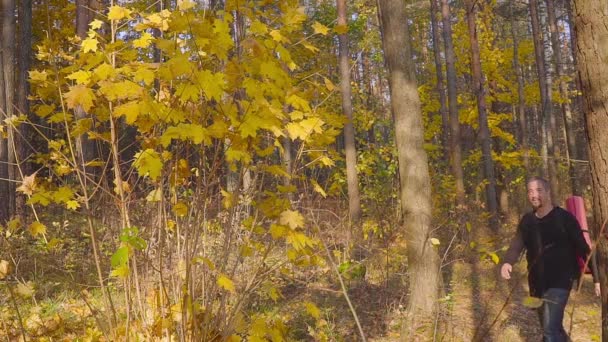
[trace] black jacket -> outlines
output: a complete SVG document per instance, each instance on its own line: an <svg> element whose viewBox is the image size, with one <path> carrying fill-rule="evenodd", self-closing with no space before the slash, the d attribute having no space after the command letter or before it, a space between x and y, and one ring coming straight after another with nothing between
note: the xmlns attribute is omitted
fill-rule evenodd
<svg viewBox="0 0 608 342"><path fill-rule="evenodd" d="M516 263L521 253L525 248L528 267L528 280L531 296L540 297L549 288L560 288L570 290L574 280L581 276L576 256L587 257L590 253L590 249L585 240L577 219L569 212L559 207L554 207L548 214L541 218L537 218L533 211L524 215L519 223L516 236L512 240L509 248L504 258L504 262L512 264ZM591 264L593 276L596 280L595 263Z"/></svg>

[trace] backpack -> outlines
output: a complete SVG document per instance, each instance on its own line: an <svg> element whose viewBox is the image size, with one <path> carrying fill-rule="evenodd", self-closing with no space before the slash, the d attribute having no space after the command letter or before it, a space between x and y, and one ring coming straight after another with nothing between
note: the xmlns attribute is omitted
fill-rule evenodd
<svg viewBox="0 0 608 342"><path fill-rule="evenodd" d="M569 196L566 201L566 209L576 218L583 233L585 240L591 249L591 241L588 228L583 198L580 196ZM578 265L581 273L591 273L589 265L585 269L585 260L584 256L576 255Z"/></svg>

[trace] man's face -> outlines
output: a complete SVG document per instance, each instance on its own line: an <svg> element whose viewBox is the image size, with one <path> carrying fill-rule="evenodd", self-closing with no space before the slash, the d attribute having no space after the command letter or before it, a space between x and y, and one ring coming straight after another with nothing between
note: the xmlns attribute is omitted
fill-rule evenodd
<svg viewBox="0 0 608 342"><path fill-rule="evenodd" d="M528 195L528 199L533 208L537 209L550 202L550 194L549 190L545 189L542 183L538 181L532 181L527 185Z"/></svg>

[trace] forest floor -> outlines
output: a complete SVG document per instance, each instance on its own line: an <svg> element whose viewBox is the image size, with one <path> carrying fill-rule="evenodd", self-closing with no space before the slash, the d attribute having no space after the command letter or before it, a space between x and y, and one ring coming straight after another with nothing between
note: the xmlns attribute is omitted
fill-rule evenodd
<svg viewBox="0 0 608 342"><path fill-rule="evenodd" d="M499 280L498 267L490 262L482 261L475 263L460 261L453 264L451 277L445 280L450 286L449 292L443 300L441 313L435 322L428 322L426 327L422 328L417 341L442 341L537 342L541 340L541 332L536 311L523 305L523 301L529 295L523 262L517 266L510 281ZM349 282L349 296L354 306L368 341L405 341L402 335L401 319L407 297L398 291L390 290L398 287L397 283L374 285L367 281ZM600 300L594 296L591 275L585 275L580 292L572 291L564 319L564 326L574 342L600 341L601 321ZM326 289L310 287L312 296L324 310L329 326L335 335L327 334L331 341L352 341L359 340L355 322L346 302L337 287L333 292Z"/></svg>

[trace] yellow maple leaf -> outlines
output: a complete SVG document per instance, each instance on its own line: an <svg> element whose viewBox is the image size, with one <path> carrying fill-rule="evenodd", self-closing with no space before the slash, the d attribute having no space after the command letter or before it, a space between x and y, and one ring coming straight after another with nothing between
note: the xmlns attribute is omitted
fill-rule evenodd
<svg viewBox="0 0 608 342"><path fill-rule="evenodd" d="M283 36L279 30L273 30L268 34L277 42L291 43L290 42L290 40L284 36Z"/></svg>
<svg viewBox="0 0 608 342"><path fill-rule="evenodd" d="M100 29L102 27L103 23L103 22L97 19L96 19L89 23L90 28L94 30Z"/></svg>
<svg viewBox="0 0 608 342"><path fill-rule="evenodd" d="M289 226L293 229L304 226L304 218L298 211L288 210L284 210L280 215L280 224Z"/></svg>
<svg viewBox="0 0 608 342"><path fill-rule="evenodd" d="M136 121L138 116L139 116L141 107L139 101L132 101L120 105L115 108L113 114L116 117L124 116L127 124L132 124Z"/></svg>
<svg viewBox="0 0 608 342"><path fill-rule="evenodd" d="M328 31L329 33L329 28L326 26L322 24L317 21L314 22L312 26L313 29L315 34L327 35Z"/></svg>
<svg viewBox="0 0 608 342"><path fill-rule="evenodd" d="M284 226L280 225L272 224L269 230L271 235L274 240L278 239L286 235L287 231L287 228Z"/></svg>
<svg viewBox="0 0 608 342"><path fill-rule="evenodd" d="M129 17L132 11L129 9L119 6L110 6L108 13L108 19L111 20L121 20L121 19Z"/></svg>
<svg viewBox="0 0 608 342"><path fill-rule="evenodd" d="M255 20L251 23L250 30L253 34L265 34L268 32L268 28L265 24L258 20Z"/></svg>
<svg viewBox="0 0 608 342"><path fill-rule="evenodd" d="M76 81L77 84L86 84L90 81L91 73L92 72L81 70L80 70L68 75L66 78Z"/></svg>
<svg viewBox="0 0 608 342"><path fill-rule="evenodd" d="M307 49L312 52L315 53L317 53L319 50L319 48L318 48L312 44L306 41L303 41L301 44Z"/></svg>
<svg viewBox="0 0 608 342"><path fill-rule="evenodd" d="M38 221L36 221L29 225L28 230L33 237L46 234L47 228L45 225Z"/></svg>
<svg viewBox="0 0 608 342"><path fill-rule="evenodd" d="M234 292L235 291L235 287L233 281L226 276L224 275L220 275L217 280L217 284L222 288L230 292Z"/></svg>
<svg viewBox="0 0 608 342"><path fill-rule="evenodd" d="M69 91L66 93L64 95L67 105L69 109L73 109L77 107L77 106L81 106L86 113L92 108L95 96L92 90L84 85L80 84L79 85L71 86Z"/></svg>
<svg viewBox="0 0 608 342"><path fill-rule="evenodd" d="M146 85L148 85L152 84L155 78L155 75L153 71L144 66L140 66L137 70L134 75L134 81L139 82L143 81Z"/></svg>
<svg viewBox="0 0 608 342"><path fill-rule="evenodd" d="M30 72L29 70L29 77L31 81L36 82L43 82L47 80L47 77L48 75L46 70L40 71L35 70L31 70Z"/></svg>
<svg viewBox="0 0 608 342"><path fill-rule="evenodd" d="M82 41L81 46L83 52L96 52L98 48L98 42L96 38L92 37L88 37Z"/></svg>
<svg viewBox="0 0 608 342"><path fill-rule="evenodd" d="M75 200L68 200L70 201L66 201L66 208L71 210L75 210L79 208L80 206L79 202Z"/></svg>
<svg viewBox="0 0 608 342"><path fill-rule="evenodd" d="M147 48L151 43L154 38L150 33L146 32L144 32L140 37L140 38L134 40L132 45L136 48Z"/></svg>
<svg viewBox="0 0 608 342"><path fill-rule="evenodd" d="M93 72L96 77L100 80L105 80L112 76L116 75L116 70L110 64L106 63L103 63L99 65L99 66L95 68Z"/></svg>
<svg viewBox="0 0 608 342"><path fill-rule="evenodd" d="M63 203L69 201L74 195L72 189L66 186L62 186L55 191L53 193L53 198L56 203Z"/></svg>
<svg viewBox="0 0 608 342"><path fill-rule="evenodd" d="M140 176L144 177L144 176L148 175L152 180L156 180L160 175L162 170L163 164L158 153L152 149L147 149L137 153L135 156L135 160L133 164Z"/></svg>
<svg viewBox="0 0 608 342"><path fill-rule="evenodd" d="M30 196L33 194L36 189L36 171L32 174L24 177L22 183L19 187L16 188L16 191L18 191Z"/></svg>

